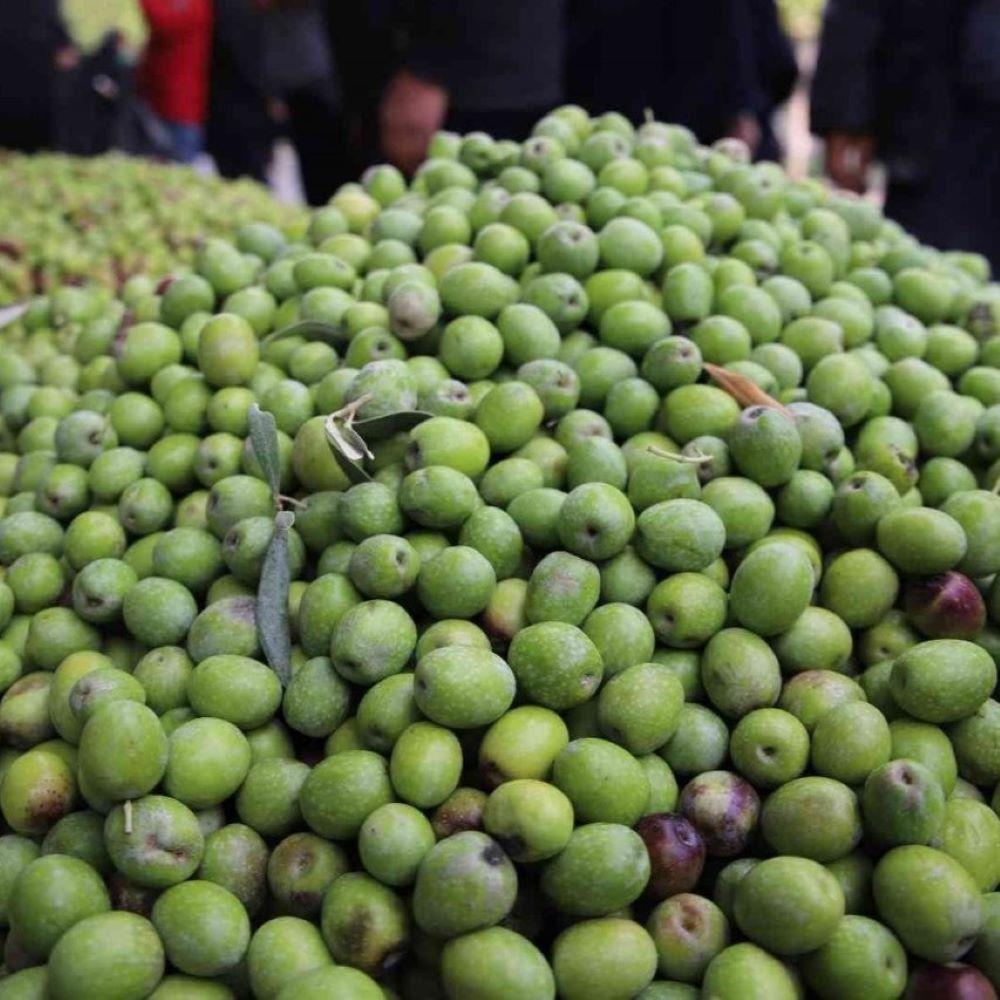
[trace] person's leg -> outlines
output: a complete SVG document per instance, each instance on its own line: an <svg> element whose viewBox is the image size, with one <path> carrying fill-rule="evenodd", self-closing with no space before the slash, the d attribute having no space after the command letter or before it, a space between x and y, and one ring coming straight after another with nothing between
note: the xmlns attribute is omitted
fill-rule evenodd
<svg viewBox="0 0 1000 1000"><path fill-rule="evenodd" d="M172 148L172 158L180 163L190 164L200 155L204 147L202 128L196 125L177 122L165 122L170 133Z"/></svg>
<svg viewBox="0 0 1000 1000"><path fill-rule="evenodd" d="M26 153L38 152L50 144L50 137L44 120L11 119L0 117L0 134L4 147Z"/></svg>
<svg viewBox="0 0 1000 1000"><path fill-rule="evenodd" d="M934 183L905 184L894 182L890 175L884 211L886 216L898 223L909 233L924 243L941 246L947 237L952 212L943 210L942 203L944 196Z"/></svg>
<svg viewBox="0 0 1000 1000"><path fill-rule="evenodd" d="M207 145L221 176L231 179L247 176L264 183L270 158L272 136L265 122L261 122L256 115L230 114L227 118L225 110L220 108L210 116L207 134Z"/></svg>
<svg viewBox="0 0 1000 1000"><path fill-rule="evenodd" d="M939 245L945 248L974 251L988 256L995 274L1000 272L1000 107L978 104L958 109L948 150L949 163L947 177L935 178L935 190L946 185L952 190L953 217L949 220L949 232Z"/></svg>
<svg viewBox="0 0 1000 1000"><path fill-rule="evenodd" d="M982 107L958 110L950 134L950 141L921 184L905 185L890 181L884 213L899 223L920 241L936 248L975 251L988 256L995 271L1000 264L1000 112Z"/></svg>
<svg viewBox="0 0 1000 1000"><path fill-rule="evenodd" d="M285 102L288 108L291 138L296 148L306 199L310 205L324 205L340 185L354 178L348 156L344 122L332 99L322 87L299 89L285 96Z"/></svg>
<svg viewBox="0 0 1000 1000"><path fill-rule="evenodd" d="M341 93L339 105L346 145L345 152L346 175L356 179L365 168L384 159L380 144L378 120L378 107L385 85L400 65L399 0L367 0L363 3L344 3L339 0L323 0L332 51Z"/></svg>

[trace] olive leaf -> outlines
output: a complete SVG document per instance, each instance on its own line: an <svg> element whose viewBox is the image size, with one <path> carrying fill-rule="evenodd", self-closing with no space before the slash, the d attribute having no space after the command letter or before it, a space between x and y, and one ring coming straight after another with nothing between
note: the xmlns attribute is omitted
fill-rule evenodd
<svg viewBox="0 0 1000 1000"><path fill-rule="evenodd" d="M261 341L261 345L265 346L275 341L297 336L309 341L322 341L334 347L344 338L339 328L330 324L314 320L302 320L285 327L268 335Z"/></svg>
<svg viewBox="0 0 1000 1000"><path fill-rule="evenodd" d="M367 394L326 417L324 429L328 444L334 457L350 482L354 484L370 481L370 477L363 467L364 459L373 457L364 439L354 428L354 419L358 408L370 398Z"/></svg>
<svg viewBox="0 0 1000 1000"><path fill-rule="evenodd" d="M768 394L751 379L741 373L732 371L706 362L703 367L713 381L736 400L744 408L750 406L761 406L776 409L791 419L792 415L786 407Z"/></svg>
<svg viewBox="0 0 1000 1000"><path fill-rule="evenodd" d="M327 417L324 427L328 443L336 460L352 484L370 481L370 477L363 467L364 460L374 458L368 442L380 440L395 434L407 431L430 418L432 414L420 411L404 410L356 421L357 411L371 398L368 393Z"/></svg>
<svg viewBox="0 0 1000 1000"><path fill-rule="evenodd" d="M27 311L29 307L29 303L25 302L6 307L0 310L0 329L12 324L21 318Z"/></svg>
<svg viewBox="0 0 1000 1000"><path fill-rule="evenodd" d="M380 440L398 433L407 431L431 418L433 414L416 410L406 410L387 414L358 421L353 424L354 429L363 436L366 441Z"/></svg>
<svg viewBox="0 0 1000 1000"><path fill-rule="evenodd" d="M291 642L289 633L288 600L290 581L290 569L288 545L288 532L294 523L295 515L289 511L279 511L275 516L273 533L264 560L259 583L256 610L257 626L261 647L268 662L277 675L283 687L287 685L290 678Z"/></svg>
<svg viewBox="0 0 1000 1000"><path fill-rule="evenodd" d="M275 417L269 412L261 410L258 404L254 403L250 406L248 415L250 440L253 452L277 505L280 487L280 468L279 447Z"/></svg>

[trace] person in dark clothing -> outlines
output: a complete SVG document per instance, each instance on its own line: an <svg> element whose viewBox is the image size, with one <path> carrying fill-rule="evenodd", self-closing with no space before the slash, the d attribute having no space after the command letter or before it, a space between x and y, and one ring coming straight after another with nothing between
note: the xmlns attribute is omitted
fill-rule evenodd
<svg viewBox="0 0 1000 1000"><path fill-rule="evenodd" d="M51 145L53 120L53 93L58 69L70 69L79 55L70 43L60 18L58 0L32 0L31 3L0 3L0 146L31 152Z"/></svg>
<svg viewBox="0 0 1000 1000"><path fill-rule="evenodd" d="M269 114L267 84L265 69L266 47L266 23L258 0L214 0L215 18L213 28L206 144L221 175L228 178L245 176L264 181L270 160L274 136L274 125Z"/></svg>
<svg viewBox="0 0 1000 1000"><path fill-rule="evenodd" d="M61 152L79 156L96 156L114 147L144 154L152 150L133 148L129 141L133 134L130 130L132 123L129 113L134 103L134 69L123 56L120 36L109 33L95 50L60 59L53 90L53 116L51 128L51 146Z"/></svg>
<svg viewBox="0 0 1000 1000"><path fill-rule="evenodd" d="M859 192L867 187L868 167L875 156L885 164L888 176L886 212L922 240L939 247L976 251L988 256L994 269L1000 267L1000 0L830 0L826 11L818 63L812 90L812 131L826 139L826 169L838 185Z"/></svg>
<svg viewBox="0 0 1000 1000"><path fill-rule="evenodd" d="M272 0L265 13L266 70L270 92L283 103L287 116L287 132L296 148L306 199L312 205L323 205L341 184L358 175L348 170L344 125L340 110L340 95L322 8L317 0Z"/></svg>
<svg viewBox="0 0 1000 1000"><path fill-rule="evenodd" d="M596 113L614 109L639 122L649 108L659 120L686 125L705 143L734 133L754 144L757 111L763 102L758 73L751 12L745 0L702 0L698 3L672 2L651 3L646 0L570 0L568 99Z"/></svg>
<svg viewBox="0 0 1000 1000"><path fill-rule="evenodd" d="M403 26L399 67L388 82L378 110L383 153L403 169L413 171L423 158L430 136L443 126L458 131L481 129L498 138L524 138L537 118L563 100L566 7L564 0L506 0L502 3L467 0L459 5L447 0L417 0L397 9L396 24Z"/></svg>
<svg viewBox="0 0 1000 1000"><path fill-rule="evenodd" d="M383 158L378 119L378 108L386 86L401 64L406 21L399 11L401 0L368 0L364 3L344 3L339 0L327 0L326 20L341 93L341 110L346 138L345 169L347 177L357 178L366 167Z"/></svg>
<svg viewBox="0 0 1000 1000"><path fill-rule="evenodd" d="M754 65L757 85L754 106L759 133L759 138L753 149L756 159L779 160L781 153L772 123L773 112L791 96L798 77L798 67L790 40L781 26L775 0L746 0L754 55Z"/></svg>

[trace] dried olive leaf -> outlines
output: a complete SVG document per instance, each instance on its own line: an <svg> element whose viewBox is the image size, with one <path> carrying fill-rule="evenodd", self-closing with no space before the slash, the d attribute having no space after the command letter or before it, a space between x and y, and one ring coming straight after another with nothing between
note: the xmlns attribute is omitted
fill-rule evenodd
<svg viewBox="0 0 1000 1000"><path fill-rule="evenodd" d="M742 374L706 362L703 367L714 382L735 399L743 408L755 405L776 409L791 419L792 415L786 407L765 392L753 380Z"/></svg>
<svg viewBox="0 0 1000 1000"><path fill-rule="evenodd" d="M352 484L370 481L370 477L363 467L364 459L373 457L364 439L354 428L354 422L357 411L371 397L368 393L326 417L324 428L328 444L338 464Z"/></svg>
<svg viewBox="0 0 1000 1000"><path fill-rule="evenodd" d="M344 421L335 414L327 418L325 425L325 432L328 440L334 448L338 450L351 462L360 462L373 456L364 439L352 424Z"/></svg>

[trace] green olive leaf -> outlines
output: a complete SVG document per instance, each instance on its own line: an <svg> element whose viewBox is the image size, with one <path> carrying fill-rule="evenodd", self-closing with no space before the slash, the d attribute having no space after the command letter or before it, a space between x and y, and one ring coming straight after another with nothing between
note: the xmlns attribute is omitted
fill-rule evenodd
<svg viewBox="0 0 1000 1000"><path fill-rule="evenodd" d="M336 461L352 484L370 481L370 477L363 467L364 460L373 456L364 439L354 428L354 422L358 409L370 399L370 395L366 394L361 397L348 403L327 417L324 426L327 441Z"/></svg>
<svg viewBox="0 0 1000 1000"><path fill-rule="evenodd" d="M333 414L327 418L324 428L328 444L334 457L350 482L354 484L370 481L370 477L363 467L364 460L373 456L365 441L352 425L337 414Z"/></svg>
<svg viewBox="0 0 1000 1000"><path fill-rule="evenodd" d="M280 490L280 468L279 447L275 417L269 412L261 410L257 404L253 402L248 411L249 434L254 455L260 467L276 501Z"/></svg>
<svg viewBox="0 0 1000 1000"><path fill-rule="evenodd" d="M432 417L430 413L414 410L412 411L401 411L357 421L353 426L355 430L361 434L366 441L375 441L409 430Z"/></svg>
<svg viewBox="0 0 1000 1000"><path fill-rule="evenodd" d="M353 462L360 462L373 456L364 439L351 423L341 418L336 413L327 418L324 428L328 439L334 447L340 451L347 459Z"/></svg>
<svg viewBox="0 0 1000 1000"><path fill-rule="evenodd" d="M419 411L399 411L356 421L357 411L370 399L369 394L351 402L327 417L324 427L328 443L338 463L353 484L370 481L370 477L363 467L364 460L374 457L367 441L379 440L406 431L430 418L432 414Z"/></svg>
<svg viewBox="0 0 1000 1000"><path fill-rule="evenodd" d="M285 327L268 335L261 341L261 345L265 346L275 341L297 336L309 341L321 341L335 347L344 338L339 328L330 324L314 320L302 320Z"/></svg>
<svg viewBox="0 0 1000 1000"><path fill-rule="evenodd" d="M295 514L289 511L280 511L275 516L273 533L263 563L258 589L256 612L257 626L261 647L268 662L277 675L283 687L287 685L290 678L291 644L289 629L288 602L290 583L290 569L288 545L288 532L294 522Z"/></svg>

